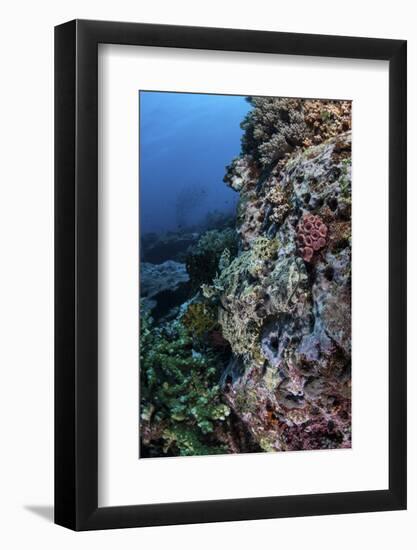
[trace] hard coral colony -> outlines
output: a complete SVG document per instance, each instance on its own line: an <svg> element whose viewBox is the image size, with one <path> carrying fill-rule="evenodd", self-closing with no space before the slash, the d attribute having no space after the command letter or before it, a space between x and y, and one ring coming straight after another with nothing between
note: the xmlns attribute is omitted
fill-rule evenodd
<svg viewBox="0 0 417 550"><path fill-rule="evenodd" d="M239 195L236 216L218 219L215 226L184 229L144 242L145 255L141 272L141 333L140 337L141 403L140 421L141 457L146 457L345 448L351 447L351 219L351 103L343 101L251 97L249 111L242 123L243 132L241 154L227 167L224 182ZM146 253L158 259L158 268L152 267ZM164 282L156 284L156 273Z"/></svg>
<svg viewBox="0 0 417 550"><path fill-rule="evenodd" d="M307 262L311 262L314 253L325 247L328 229L320 217L311 214L307 214L300 219L297 230L297 242L299 251L303 258Z"/></svg>

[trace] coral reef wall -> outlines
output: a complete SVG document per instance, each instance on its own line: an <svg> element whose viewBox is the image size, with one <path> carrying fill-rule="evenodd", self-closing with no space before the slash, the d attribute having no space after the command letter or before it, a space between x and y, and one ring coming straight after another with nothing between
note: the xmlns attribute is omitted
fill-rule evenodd
<svg viewBox="0 0 417 550"><path fill-rule="evenodd" d="M142 348L143 364L142 440L148 457L164 454L199 454L346 448L351 447L351 103L344 101L287 99L251 97L252 109L243 122L242 153L228 166L224 180L239 196L235 228L208 231L190 246L185 261L191 293L174 320L162 327L153 329L147 317Z"/></svg>
<svg viewBox="0 0 417 550"><path fill-rule="evenodd" d="M243 142L243 154L228 167L225 182L240 194L237 228L241 253L215 279L210 293L220 301L219 319L224 337L229 341L234 355L229 368L222 378L226 401L248 428L261 448L267 451L346 447L351 445L351 143L349 102L309 101L285 99L251 98L254 107L244 123L246 130Z"/></svg>

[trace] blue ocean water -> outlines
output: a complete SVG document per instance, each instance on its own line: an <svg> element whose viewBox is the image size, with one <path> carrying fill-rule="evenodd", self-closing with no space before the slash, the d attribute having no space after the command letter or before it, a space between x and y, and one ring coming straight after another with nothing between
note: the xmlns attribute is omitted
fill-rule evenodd
<svg viewBox="0 0 417 550"><path fill-rule="evenodd" d="M240 152L240 140L243 132L239 125L251 107L244 96L237 96L141 91L139 95L140 121L140 219L141 233L183 230L202 222L209 212L234 212L238 195L222 182L226 167Z"/></svg>

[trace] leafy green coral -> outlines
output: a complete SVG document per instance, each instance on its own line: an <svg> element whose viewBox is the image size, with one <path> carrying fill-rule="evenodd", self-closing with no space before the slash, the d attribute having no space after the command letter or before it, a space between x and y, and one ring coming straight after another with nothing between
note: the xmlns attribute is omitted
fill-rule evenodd
<svg viewBox="0 0 417 550"><path fill-rule="evenodd" d="M140 341L141 411L141 420L145 426L142 432L143 442L148 450L152 449L155 457L164 454L195 455L227 452L224 446L217 441L213 433L217 423L222 423L230 413L228 406L221 401L220 390L218 383L221 366L214 353L198 354L193 350L191 337L181 322L175 321L163 328L158 328L152 324L152 320L147 312L141 314Z"/></svg>
<svg viewBox="0 0 417 550"><path fill-rule="evenodd" d="M218 324L217 317L217 308L213 307L213 305L206 303L191 303L182 318L182 322L186 327L190 334L200 337L214 329L215 329Z"/></svg>
<svg viewBox="0 0 417 550"><path fill-rule="evenodd" d="M198 290L203 283L210 283L215 276L217 271L220 258L224 250L228 249L231 256L235 256L237 252L237 239L236 230L229 228L222 230L211 230L204 233L196 244L189 249L186 260L186 266L190 279L193 290Z"/></svg>
<svg viewBox="0 0 417 550"><path fill-rule="evenodd" d="M225 452L224 448L219 446L209 447L201 442L201 441L196 433L195 429L180 425L178 425L174 428L166 428L162 433L164 440L163 450L165 454L169 453L172 446L180 449L180 456L196 456L217 454L221 454Z"/></svg>
<svg viewBox="0 0 417 550"><path fill-rule="evenodd" d="M219 320L224 338L228 340L235 354L249 356L257 362L262 362L263 358L260 351L259 340L260 330L264 322L266 311L262 306L265 295L263 282L272 270L277 255L278 240L259 236L248 251L242 253L225 267L218 276L214 279L212 287L204 287L203 291L206 296L216 295L220 301L219 314Z"/></svg>

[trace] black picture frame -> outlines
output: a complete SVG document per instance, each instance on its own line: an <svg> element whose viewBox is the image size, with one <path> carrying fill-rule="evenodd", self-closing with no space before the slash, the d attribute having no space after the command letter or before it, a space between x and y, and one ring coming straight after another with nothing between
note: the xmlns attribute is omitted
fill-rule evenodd
<svg viewBox="0 0 417 550"><path fill-rule="evenodd" d="M406 509L406 41L212 28L205 28L97 21L74 20L55 27L55 523L74 530L86 530L270 518L394 510ZM389 64L389 425L389 489L328 494L315 494L98 508L98 313L98 43L184 48L377 60L387 60Z"/></svg>

